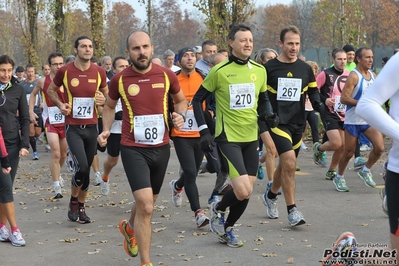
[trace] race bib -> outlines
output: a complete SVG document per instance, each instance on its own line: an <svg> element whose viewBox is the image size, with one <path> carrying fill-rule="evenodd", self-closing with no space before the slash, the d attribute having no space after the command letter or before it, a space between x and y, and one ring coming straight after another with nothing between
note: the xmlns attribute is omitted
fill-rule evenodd
<svg viewBox="0 0 399 266"><path fill-rule="evenodd" d="M229 85L230 97L230 109L236 110L243 109L253 108L254 107L255 97L255 84L253 83L246 83L242 84L233 84Z"/></svg>
<svg viewBox="0 0 399 266"><path fill-rule="evenodd" d="M302 81L301 79L293 78L278 78L277 95L277 100L284 101L299 101L301 96Z"/></svg>
<svg viewBox="0 0 399 266"><path fill-rule="evenodd" d="M335 100L334 111L337 112L342 112L346 110L346 105L341 103L340 101L340 97L342 96L335 96Z"/></svg>
<svg viewBox="0 0 399 266"><path fill-rule="evenodd" d="M80 119L88 119L93 118L94 108L94 98L90 97L91 98L79 97L74 97L73 100L73 118Z"/></svg>
<svg viewBox="0 0 399 266"><path fill-rule="evenodd" d="M198 127L194 114L193 110L187 110L186 116L186 120L183 127L180 129L183 131L197 131L199 130Z"/></svg>
<svg viewBox="0 0 399 266"><path fill-rule="evenodd" d="M165 124L164 119L162 114L155 114L153 115L143 115L134 117L134 132L135 142L138 143L150 145L156 145L162 143L165 131Z"/></svg>
<svg viewBox="0 0 399 266"><path fill-rule="evenodd" d="M62 114L59 108L54 106L55 107L48 107L48 116L50 124L54 125L55 124L60 124L65 123L65 118Z"/></svg>

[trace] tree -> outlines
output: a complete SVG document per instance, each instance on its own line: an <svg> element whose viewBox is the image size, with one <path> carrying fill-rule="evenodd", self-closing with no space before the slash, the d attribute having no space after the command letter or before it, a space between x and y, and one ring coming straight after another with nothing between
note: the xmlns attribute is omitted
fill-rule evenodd
<svg viewBox="0 0 399 266"><path fill-rule="evenodd" d="M99 58L105 55L104 29L104 19L105 21L104 12L104 7L103 0L88 0L89 8L91 23L91 33L94 46L95 47L94 52L94 56L95 56Z"/></svg>
<svg viewBox="0 0 399 266"><path fill-rule="evenodd" d="M134 31L138 29L140 25L140 21L135 15L135 11L132 6L124 2L117 2L113 4L112 9L108 12L107 17L107 23L106 28L105 37L107 41L105 45L106 50L108 55L112 57L123 55L126 49L126 39L129 34Z"/></svg>
<svg viewBox="0 0 399 266"><path fill-rule="evenodd" d="M264 32L262 40L263 47L274 48L272 49L278 50L279 48L278 42L280 38L280 32L282 28L290 24L293 24L293 17L296 17L296 12L293 6L289 6L281 4L271 5L265 7L264 12L263 21L262 25L263 25Z"/></svg>
<svg viewBox="0 0 399 266"><path fill-rule="evenodd" d="M363 26L364 24L364 13L361 6L360 0L320 0L316 5L312 16L315 18L314 24L316 29L321 29L324 31L318 31L330 44L331 49L342 47L346 44L351 44L357 47L365 44L366 40L365 31Z"/></svg>
<svg viewBox="0 0 399 266"><path fill-rule="evenodd" d="M313 19L312 14L315 4L316 0L293 0L292 5L296 11L296 15L294 15L291 19L294 25L295 25L300 29L301 33L301 51L303 52L314 46L313 45L316 33L313 30Z"/></svg>
<svg viewBox="0 0 399 266"><path fill-rule="evenodd" d="M206 32L205 37L214 41L218 47L228 47L228 34L233 25L248 22L250 17L255 13L254 4L253 0L196 0L193 4L199 11L205 15Z"/></svg>
<svg viewBox="0 0 399 266"><path fill-rule="evenodd" d="M39 10L40 7L43 7L43 3L38 0L14 0L12 3L14 12L22 30L23 36L22 42L25 49L24 50L28 58L28 63L38 66L37 46L38 36L38 29L37 22Z"/></svg>
<svg viewBox="0 0 399 266"><path fill-rule="evenodd" d="M397 37L399 34L399 29L395 25L399 23L397 15L399 11L398 5L389 0L362 0L362 8L365 14L365 21L371 22L373 23L365 23L362 25L368 37L367 40L368 43L373 50L378 46L382 46L391 45L397 43Z"/></svg>

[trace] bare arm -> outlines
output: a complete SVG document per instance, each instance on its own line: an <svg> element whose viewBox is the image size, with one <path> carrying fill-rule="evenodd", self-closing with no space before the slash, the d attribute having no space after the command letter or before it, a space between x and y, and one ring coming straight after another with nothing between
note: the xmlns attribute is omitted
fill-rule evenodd
<svg viewBox="0 0 399 266"><path fill-rule="evenodd" d="M30 95L29 102L29 109L30 121L33 123L37 124L36 120L37 116L34 112L34 109L36 101L36 97L39 92L43 89L44 83L44 78L40 78L42 79L39 79L35 87L31 93Z"/></svg>
<svg viewBox="0 0 399 266"><path fill-rule="evenodd" d="M341 103L342 103L349 106L356 106L358 101L352 98L351 95L358 81L358 77L356 73L355 72L351 72L347 79L347 80L341 93L341 97L340 99Z"/></svg>

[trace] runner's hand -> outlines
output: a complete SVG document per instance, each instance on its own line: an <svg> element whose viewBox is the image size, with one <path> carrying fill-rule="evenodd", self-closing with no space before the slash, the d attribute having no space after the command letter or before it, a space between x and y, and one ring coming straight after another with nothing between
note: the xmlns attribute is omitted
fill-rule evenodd
<svg viewBox="0 0 399 266"><path fill-rule="evenodd" d="M279 116L278 118L277 114L273 113L274 114L270 114L266 116L266 122L269 128L273 128L278 126L279 122Z"/></svg>
<svg viewBox="0 0 399 266"><path fill-rule="evenodd" d="M97 140L98 144L102 147L105 147L107 143L107 140L110 134L110 132L108 131L104 131L98 135Z"/></svg>
<svg viewBox="0 0 399 266"><path fill-rule="evenodd" d="M25 148L21 148L20 152L19 153L20 158L21 156L25 156L29 154L29 150Z"/></svg>
<svg viewBox="0 0 399 266"><path fill-rule="evenodd" d="M60 107L59 108L63 115L66 116L70 115L71 110L71 106L67 103L61 103Z"/></svg>
<svg viewBox="0 0 399 266"><path fill-rule="evenodd" d="M212 152L215 145L214 139L210 132L208 128L206 128L200 131L201 138L200 139L200 141L201 147L204 153L205 152Z"/></svg>
<svg viewBox="0 0 399 266"><path fill-rule="evenodd" d="M175 112L173 112L172 115L172 120L174 127L178 128L176 129L181 129L184 125L184 120L183 116Z"/></svg>

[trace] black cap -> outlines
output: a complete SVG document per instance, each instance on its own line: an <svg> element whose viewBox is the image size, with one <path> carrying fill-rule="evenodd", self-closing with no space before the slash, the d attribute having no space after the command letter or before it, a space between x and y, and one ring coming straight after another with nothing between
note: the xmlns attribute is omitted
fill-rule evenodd
<svg viewBox="0 0 399 266"><path fill-rule="evenodd" d="M16 74L18 72L24 72L25 71L23 67L21 66L17 66L16 71L15 69Z"/></svg>
<svg viewBox="0 0 399 266"><path fill-rule="evenodd" d="M342 49L346 52L347 52L347 53L351 51L355 52L355 48L351 45L350 44L346 44Z"/></svg>
<svg viewBox="0 0 399 266"><path fill-rule="evenodd" d="M195 55L195 52L193 48L189 47L185 47L181 49L178 52L178 59L180 63L182 58L186 52L193 52Z"/></svg>

